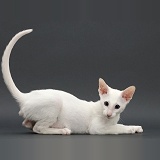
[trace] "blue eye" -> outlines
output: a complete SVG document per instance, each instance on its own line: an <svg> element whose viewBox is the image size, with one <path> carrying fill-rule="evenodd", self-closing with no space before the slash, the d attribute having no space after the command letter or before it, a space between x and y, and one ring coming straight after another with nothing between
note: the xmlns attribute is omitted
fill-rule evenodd
<svg viewBox="0 0 160 160"><path fill-rule="evenodd" d="M115 109L119 109L120 107L121 106L117 105L116 104Z"/></svg>
<svg viewBox="0 0 160 160"><path fill-rule="evenodd" d="M106 100L104 103L105 106L108 106L109 104Z"/></svg>

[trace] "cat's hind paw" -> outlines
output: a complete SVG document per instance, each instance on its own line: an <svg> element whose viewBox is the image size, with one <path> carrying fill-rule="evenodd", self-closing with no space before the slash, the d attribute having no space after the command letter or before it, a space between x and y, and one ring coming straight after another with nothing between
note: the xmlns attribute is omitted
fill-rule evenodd
<svg viewBox="0 0 160 160"><path fill-rule="evenodd" d="M62 134L65 135L70 135L71 134L71 130L67 128L63 128L62 130Z"/></svg>
<svg viewBox="0 0 160 160"><path fill-rule="evenodd" d="M32 129L33 127L32 121L25 119L22 124L24 126L27 128Z"/></svg>

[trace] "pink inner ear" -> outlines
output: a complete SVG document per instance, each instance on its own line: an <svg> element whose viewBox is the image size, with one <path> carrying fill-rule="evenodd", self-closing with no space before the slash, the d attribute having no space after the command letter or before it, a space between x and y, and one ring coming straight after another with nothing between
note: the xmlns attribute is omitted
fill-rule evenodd
<svg viewBox="0 0 160 160"><path fill-rule="evenodd" d="M133 98L128 96L128 95L122 95L122 99L123 98L127 101L131 100Z"/></svg>
<svg viewBox="0 0 160 160"><path fill-rule="evenodd" d="M108 87L104 80L100 78L99 81L99 91L103 96L103 94L107 94L108 90Z"/></svg>
<svg viewBox="0 0 160 160"><path fill-rule="evenodd" d="M101 94L107 94L107 89L105 88L101 88L99 89Z"/></svg>
<svg viewBox="0 0 160 160"><path fill-rule="evenodd" d="M123 98L127 101L131 100L135 91L135 87L134 86L130 86L132 87L129 87L123 91L122 95L122 99Z"/></svg>

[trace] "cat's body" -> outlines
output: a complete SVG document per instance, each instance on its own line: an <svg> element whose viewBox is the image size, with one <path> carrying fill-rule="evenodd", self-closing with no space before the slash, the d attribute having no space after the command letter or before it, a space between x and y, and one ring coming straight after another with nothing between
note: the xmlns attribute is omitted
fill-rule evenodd
<svg viewBox="0 0 160 160"><path fill-rule="evenodd" d="M33 30L26 30L19 33L11 40L4 53L2 60L2 71L5 83L13 96L19 103L20 107L19 115L25 119L23 125L29 128L33 129L34 132L42 134L69 134L74 133L105 134L123 134L139 132L143 132L142 126L125 126L117 123L120 117L120 113L123 111L135 92L135 88L136 87L132 86L122 91L110 88L102 79L99 79L99 89L100 101L94 102L89 102L81 100L74 96L66 92L52 89L40 90L36 90L29 93L23 93L18 90L14 83L10 74L9 65L9 59L11 51L16 42L24 35L29 33Z"/></svg>

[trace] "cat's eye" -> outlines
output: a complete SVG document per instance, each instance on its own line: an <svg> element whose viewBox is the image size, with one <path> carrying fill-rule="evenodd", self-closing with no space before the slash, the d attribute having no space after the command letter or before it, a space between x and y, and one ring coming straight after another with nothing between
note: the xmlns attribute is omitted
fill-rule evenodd
<svg viewBox="0 0 160 160"><path fill-rule="evenodd" d="M116 104L115 109L119 109L120 107L121 106L117 105Z"/></svg>
<svg viewBox="0 0 160 160"><path fill-rule="evenodd" d="M109 104L106 100L104 103L105 106L108 106Z"/></svg>

